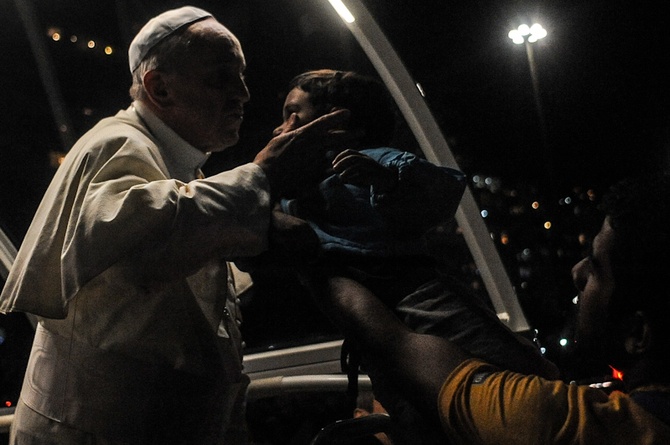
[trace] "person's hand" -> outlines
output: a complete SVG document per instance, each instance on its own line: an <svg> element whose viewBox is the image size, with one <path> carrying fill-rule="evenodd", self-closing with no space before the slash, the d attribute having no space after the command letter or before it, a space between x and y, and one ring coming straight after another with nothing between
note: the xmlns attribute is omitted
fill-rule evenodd
<svg viewBox="0 0 670 445"><path fill-rule="evenodd" d="M292 272L298 272L314 263L318 259L320 251L320 242L312 227L304 220L282 212L278 204L273 208L269 234L269 245L268 250L254 257L240 259L235 261L239 268L247 272L266 268L277 269L288 268Z"/></svg>
<svg viewBox="0 0 670 445"><path fill-rule="evenodd" d="M320 249L320 242L315 232L306 221L291 215L285 213L280 210L279 206L275 206L272 213L271 227L269 233L270 252L285 265L290 264L294 265L299 264L310 263L314 261L318 258Z"/></svg>
<svg viewBox="0 0 670 445"><path fill-rule="evenodd" d="M270 183L271 192L274 199L280 196L289 197L308 186L315 184L322 178L323 174L331 165L325 153L340 151L357 136L344 129L350 115L348 110L340 109L323 116L301 127L296 129L296 119L295 115L290 116L286 126L284 132L273 138L256 156L253 162L259 165L265 172Z"/></svg>
<svg viewBox="0 0 670 445"><path fill-rule="evenodd" d="M383 166L368 156L355 150L348 149L339 153L332 161L332 169L339 175L343 182L360 187L364 187L373 186L376 191L382 192L392 190L396 185L398 181L398 174L397 170Z"/></svg>

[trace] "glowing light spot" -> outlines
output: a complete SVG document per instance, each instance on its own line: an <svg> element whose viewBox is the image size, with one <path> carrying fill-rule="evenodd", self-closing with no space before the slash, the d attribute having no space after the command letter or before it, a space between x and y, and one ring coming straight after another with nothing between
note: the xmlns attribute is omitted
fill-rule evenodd
<svg viewBox="0 0 670 445"><path fill-rule="evenodd" d="M57 34L58 36L58 40L61 36L59 28L53 27L49 27L47 30L47 34L49 37L53 39L54 34Z"/></svg>
<svg viewBox="0 0 670 445"><path fill-rule="evenodd" d="M547 31L539 24L536 23L531 26L524 24L521 25L516 29L509 31L508 36L515 44L523 44L526 38L528 42L533 43L540 39L546 37Z"/></svg>
<svg viewBox="0 0 670 445"><path fill-rule="evenodd" d="M330 3L343 20L348 23L352 23L356 20L348 9L342 2L341 0L329 0Z"/></svg>
<svg viewBox="0 0 670 445"><path fill-rule="evenodd" d="M546 221L543 226L544 228L548 230L549 229L553 226L552 225L550 221Z"/></svg>
<svg viewBox="0 0 670 445"><path fill-rule="evenodd" d="M618 370L611 366L610 367L612 370L612 377L618 380L623 380L624 374L624 373Z"/></svg>
<svg viewBox="0 0 670 445"><path fill-rule="evenodd" d="M55 41L60 41L61 37L60 33L56 32L54 32L51 37Z"/></svg>
<svg viewBox="0 0 670 445"><path fill-rule="evenodd" d="M571 300L574 305L578 304L579 298L579 296L577 295Z"/></svg>
<svg viewBox="0 0 670 445"><path fill-rule="evenodd" d="M105 54L107 55L111 55L113 52L113 48L110 46L106 46L104 50Z"/></svg>
<svg viewBox="0 0 670 445"><path fill-rule="evenodd" d="M423 88L420 83L417 82L415 85L416 85L417 89L423 98L424 96L425 98L425 92Z"/></svg>
<svg viewBox="0 0 670 445"><path fill-rule="evenodd" d="M95 41L91 40L89 40L87 44L87 47L92 49L92 47L93 49L96 45Z"/></svg>
<svg viewBox="0 0 670 445"><path fill-rule="evenodd" d="M72 43L76 43L78 41L78 37L76 35L72 35L70 38L70 40Z"/></svg>
<svg viewBox="0 0 670 445"><path fill-rule="evenodd" d="M559 340L559 344L563 347L567 346L569 342L568 339L564 338L562 338Z"/></svg>
<svg viewBox="0 0 670 445"><path fill-rule="evenodd" d="M531 205L531 206L533 209L537 209L541 206L540 205L538 201L534 201Z"/></svg>
<svg viewBox="0 0 670 445"><path fill-rule="evenodd" d="M482 209L480 213L483 218L489 217L488 216L488 211L484 209L483 211Z"/></svg>
<svg viewBox="0 0 670 445"><path fill-rule="evenodd" d="M49 153L50 166L54 168L58 168L63 162L65 157L65 153L63 152L51 151Z"/></svg>
<svg viewBox="0 0 670 445"><path fill-rule="evenodd" d="M10 407L12 406L12 402L10 401L5 401L5 405L6 407Z"/></svg>

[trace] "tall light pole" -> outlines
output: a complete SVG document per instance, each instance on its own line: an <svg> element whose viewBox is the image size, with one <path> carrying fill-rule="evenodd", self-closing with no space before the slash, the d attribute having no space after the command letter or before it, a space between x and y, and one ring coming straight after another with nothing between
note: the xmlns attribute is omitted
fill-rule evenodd
<svg viewBox="0 0 670 445"><path fill-rule="evenodd" d="M554 192L553 162L553 156L549 144L547 134L547 127L541 99L540 90L533 48L533 44L547 35L547 32L540 24L536 23L530 26L526 24L522 24L518 28L509 31L508 36L516 45L524 44L526 51L530 72L534 97L543 146L547 153L546 162L549 178L551 191Z"/></svg>
<svg viewBox="0 0 670 445"><path fill-rule="evenodd" d="M546 124L541 99L535 59L532 45L540 39L544 38L548 33L540 24L536 23L531 26L524 24L520 25L517 29L510 30L508 34L509 38L516 44L524 44L528 60L536 106L537 111L542 133L543 140L546 140Z"/></svg>

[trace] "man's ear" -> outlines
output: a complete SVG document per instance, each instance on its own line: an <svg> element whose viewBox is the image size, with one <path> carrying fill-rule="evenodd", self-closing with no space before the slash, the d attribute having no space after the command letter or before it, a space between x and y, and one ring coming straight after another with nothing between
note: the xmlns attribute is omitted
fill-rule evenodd
<svg viewBox="0 0 670 445"><path fill-rule="evenodd" d="M624 344L627 353L633 355L643 354L651 348L653 338L652 330L647 315L642 311L636 311L631 317Z"/></svg>
<svg viewBox="0 0 670 445"><path fill-rule="evenodd" d="M169 106L172 102L164 73L156 70L149 70L144 75L143 80L145 89L149 100L157 107L162 108Z"/></svg>

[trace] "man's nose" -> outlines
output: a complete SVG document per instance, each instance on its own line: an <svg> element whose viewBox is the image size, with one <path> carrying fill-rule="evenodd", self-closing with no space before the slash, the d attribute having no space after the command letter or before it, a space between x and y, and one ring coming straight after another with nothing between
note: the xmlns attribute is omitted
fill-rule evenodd
<svg viewBox="0 0 670 445"><path fill-rule="evenodd" d="M245 103L250 100L250 92L246 83L243 78L240 78L236 85L234 89L234 93L235 98L239 100L240 102Z"/></svg>
<svg viewBox="0 0 670 445"><path fill-rule="evenodd" d="M584 258L576 264L573 267L571 271L572 279L575 286L579 291L583 290L586 281L584 277L583 271L585 263L588 259Z"/></svg>
<svg viewBox="0 0 670 445"><path fill-rule="evenodd" d="M244 103L248 102L250 99L250 92L245 82L242 82L242 96L241 98Z"/></svg>

